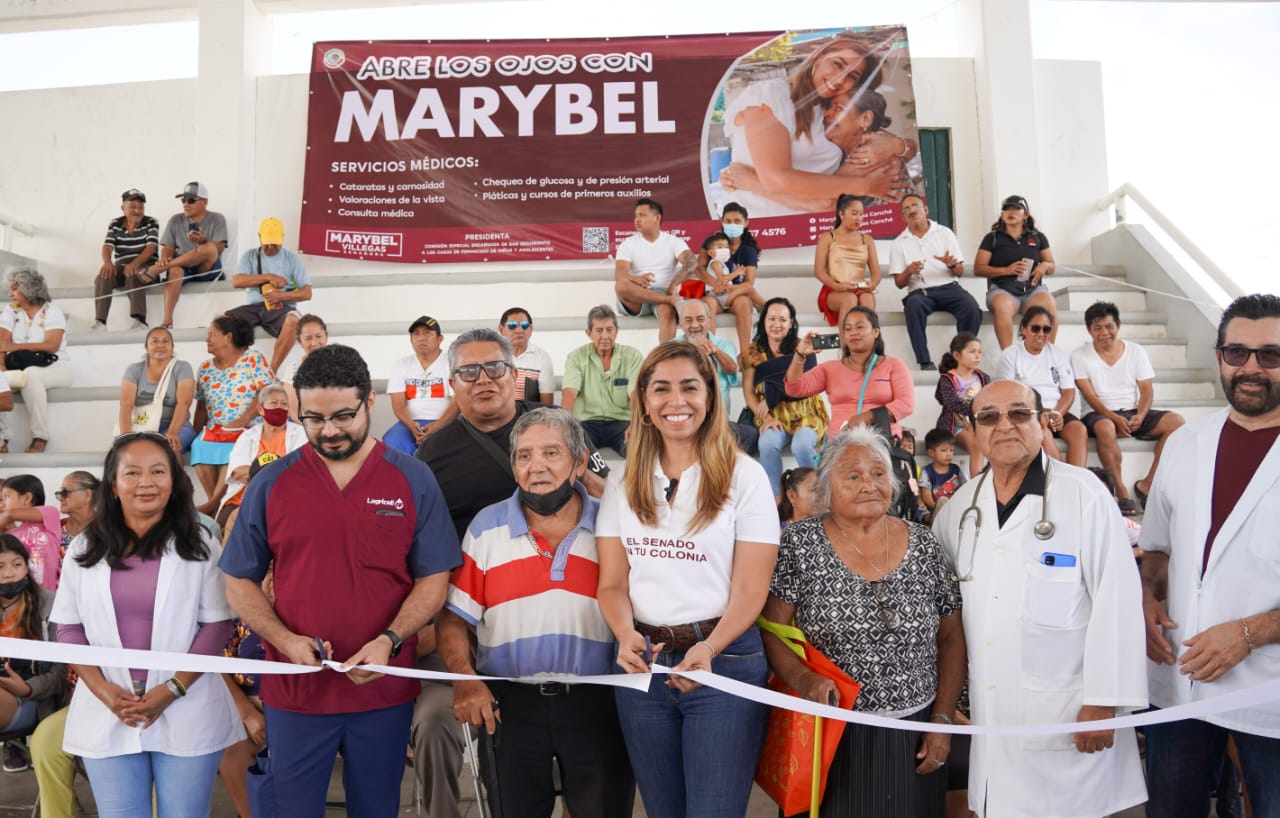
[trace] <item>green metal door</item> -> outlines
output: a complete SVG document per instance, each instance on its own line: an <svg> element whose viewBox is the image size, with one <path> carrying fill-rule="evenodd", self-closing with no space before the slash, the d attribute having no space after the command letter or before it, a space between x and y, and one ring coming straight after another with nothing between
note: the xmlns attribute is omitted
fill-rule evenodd
<svg viewBox="0 0 1280 818"><path fill-rule="evenodd" d="M927 200L929 205L929 214L931 219L954 230L954 205L952 193L950 130L943 128L919 128L920 148Z"/></svg>

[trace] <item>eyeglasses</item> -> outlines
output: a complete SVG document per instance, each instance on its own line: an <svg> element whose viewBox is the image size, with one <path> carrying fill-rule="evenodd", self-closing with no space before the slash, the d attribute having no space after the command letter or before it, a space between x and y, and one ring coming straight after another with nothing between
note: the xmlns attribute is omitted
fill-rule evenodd
<svg viewBox="0 0 1280 818"><path fill-rule="evenodd" d="M528 330L531 326L531 322L526 320L524 321L513 321L507 321L505 326L509 330L514 330L518 328L524 330Z"/></svg>
<svg viewBox="0 0 1280 818"><path fill-rule="evenodd" d="M361 404L361 407L341 411L327 417L318 415L301 415L299 419L302 425L309 431L320 431L329 423L339 429L345 429L351 426L360 413L360 409L368 404Z"/></svg>
<svg viewBox="0 0 1280 818"><path fill-rule="evenodd" d="M897 631L901 623L899 612L887 606L889 602L888 591L882 579L871 583L874 598L882 625L886 631L891 632Z"/></svg>
<svg viewBox="0 0 1280 818"><path fill-rule="evenodd" d="M1030 325L1025 328L1030 332L1040 334L1048 334L1052 332L1053 328L1051 325Z"/></svg>
<svg viewBox="0 0 1280 818"><path fill-rule="evenodd" d="M497 380L505 376L510 366L505 360L485 362L481 364L469 364L457 367L453 373L460 381L471 383L478 381L482 370L490 379Z"/></svg>
<svg viewBox="0 0 1280 818"><path fill-rule="evenodd" d="M199 200L195 197L183 197L181 201L185 204L194 204Z"/></svg>
<svg viewBox="0 0 1280 818"><path fill-rule="evenodd" d="M79 488L65 489L60 489L54 492L54 497L60 501L64 501L69 497L71 493L82 491L92 491L92 489L85 487L77 487Z"/></svg>
<svg viewBox="0 0 1280 818"><path fill-rule="evenodd" d="M1004 412L993 409L980 411L973 416L974 422L979 426L992 427L998 425L1002 416L1006 416L1013 425L1021 425L1029 423L1040 414L1038 410L1023 408L1014 408Z"/></svg>
<svg viewBox="0 0 1280 818"><path fill-rule="evenodd" d="M1256 357L1259 367L1270 370L1280 368L1280 347L1272 345L1256 348L1251 348L1238 344L1230 344L1217 347L1223 361L1230 366L1238 367L1246 365L1251 355Z"/></svg>

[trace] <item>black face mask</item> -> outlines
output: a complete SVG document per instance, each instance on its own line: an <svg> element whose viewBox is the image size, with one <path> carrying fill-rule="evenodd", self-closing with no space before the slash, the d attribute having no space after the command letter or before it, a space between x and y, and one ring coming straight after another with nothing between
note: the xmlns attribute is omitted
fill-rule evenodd
<svg viewBox="0 0 1280 818"><path fill-rule="evenodd" d="M526 492L523 488L519 488L519 497L522 504L531 511L541 516L551 516L563 508L576 493L573 478L568 478L561 486L549 492L541 494Z"/></svg>
<svg viewBox="0 0 1280 818"><path fill-rule="evenodd" d="M26 576L16 582L0 584L0 598L12 599L24 591L28 586L30 577Z"/></svg>

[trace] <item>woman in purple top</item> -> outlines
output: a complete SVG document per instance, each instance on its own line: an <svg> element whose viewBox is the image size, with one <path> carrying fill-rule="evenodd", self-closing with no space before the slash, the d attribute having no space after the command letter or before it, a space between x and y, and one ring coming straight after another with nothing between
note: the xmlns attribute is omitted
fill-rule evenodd
<svg viewBox="0 0 1280 818"><path fill-rule="evenodd" d="M197 525L191 484L167 438L152 431L118 436L105 461L103 481L95 496L95 518L70 547L50 619L58 623L58 637L63 643L219 656L231 630L233 614L227 606L217 560L221 548ZM222 679L180 669L150 670L121 668L104 664L73 664L79 678L70 706L63 743L66 752L83 757L100 815L121 818L150 815L154 786L157 813L164 816L208 816L214 779L223 749L244 737L244 731Z"/></svg>

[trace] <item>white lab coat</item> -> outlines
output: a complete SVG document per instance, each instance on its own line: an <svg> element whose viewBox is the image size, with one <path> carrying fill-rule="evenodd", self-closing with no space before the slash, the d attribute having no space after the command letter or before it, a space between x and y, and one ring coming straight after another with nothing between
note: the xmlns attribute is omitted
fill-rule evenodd
<svg viewBox="0 0 1280 818"><path fill-rule="evenodd" d="M218 675L206 673L189 686L188 694L169 705L148 729L125 726L80 680L75 687L62 744L66 753L91 758L102 758L144 752L160 752L177 756L198 756L222 750L246 736L227 687ZM223 574L217 567L221 546L200 529L211 556L200 563L179 558L170 543L160 562L151 645L155 651L187 652L201 622L216 622L235 618L225 599ZM91 646L122 647L109 585L112 571L104 559L86 569L73 559L85 551L85 538L82 534L70 545L50 619L58 624L83 624ZM105 679L127 690L132 689L128 668L101 667ZM163 684L177 669L147 671L147 690Z"/></svg>
<svg viewBox="0 0 1280 818"><path fill-rule="evenodd" d="M1202 578L1203 549L1211 523L1211 504L1219 439L1230 410L1225 409L1181 428L1168 439L1151 492L1139 542L1143 549L1169 553L1168 606L1171 619L1178 625L1166 635L1178 656L1184 651L1181 642L1217 624L1280 609L1280 546L1276 545L1280 524L1280 443L1273 445L1217 534ZM1222 695L1280 678L1280 643L1260 646L1212 684L1194 683L1174 665L1147 664L1152 704L1167 707ZM1280 702L1272 702L1205 718L1214 725L1280 739Z"/></svg>
<svg viewBox="0 0 1280 818"><path fill-rule="evenodd" d="M1055 461L1047 472L1048 513L1057 530L1048 541L1035 538L1032 527L1041 519L1043 502L1035 496L1023 498L1004 527L999 527L992 479L983 480L977 503L982 523L976 537L972 511L960 540L960 517L973 501L979 480L970 481L947 503L932 527L959 576L973 579L961 582L963 623L968 647L970 696L974 724L1020 724L1072 722L1083 704L1115 707L1118 713L1143 708L1147 702L1140 583L1124 527L1115 502L1095 476L1085 470ZM1133 729L1117 731L1112 749L1091 754L1077 752L1069 734L974 738L970 764L969 807L981 817L1094 818L1146 801L1145 784ZM1075 556L1075 567L1042 565L1044 552Z"/></svg>

